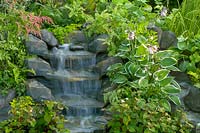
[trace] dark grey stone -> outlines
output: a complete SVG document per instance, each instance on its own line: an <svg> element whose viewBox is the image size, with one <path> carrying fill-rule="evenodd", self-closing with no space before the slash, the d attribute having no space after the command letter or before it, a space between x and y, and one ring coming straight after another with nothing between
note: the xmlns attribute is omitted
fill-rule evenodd
<svg viewBox="0 0 200 133"><path fill-rule="evenodd" d="M191 85L188 85L189 93L184 99L184 102L186 106L187 107L191 110L195 112L199 112L200 114L200 89L197 88Z"/></svg>
<svg viewBox="0 0 200 133"><path fill-rule="evenodd" d="M106 74L107 70L108 67L116 63L119 63L123 61L119 58L117 57L108 57L107 59L102 61L98 63L97 64L94 68L94 71L98 72L100 74L100 78L101 77Z"/></svg>
<svg viewBox="0 0 200 133"><path fill-rule="evenodd" d="M9 90L8 94L5 96L0 95L0 109L5 107L9 105L10 101L14 98L15 98L16 95L16 91L14 90Z"/></svg>
<svg viewBox="0 0 200 133"><path fill-rule="evenodd" d="M54 47L59 45L58 40L54 37L53 33L52 33L45 29L44 29L42 30L41 31L41 39L46 42L48 46L53 47Z"/></svg>
<svg viewBox="0 0 200 133"><path fill-rule="evenodd" d="M65 38L65 42L68 43L76 44L87 43L87 39L85 35L82 31L74 31L70 33L69 33L67 37Z"/></svg>
<svg viewBox="0 0 200 133"><path fill-rule="evenodd" d="M107 40L109 36L105 34L104 34L97 36L90 44L89 42L88 49L89 51L95 53L106 52L107 51L107 47L108 47L106 43L105 45L106 38Z"/></svg>
<svg viewBox="0 0 200 133"><path fill-rule="evenodd" d="M46 43L40 39L31 34L30 35L29 33L28 38L25 42L26 47L29 54L37 55L39 56L46 57L48 54L48 48Z"/></svg>
<svg viewBox="0 0 200 133"><path fill-rule="evenodd" d="M178 40L175 34L176 33L174 33L170 31L163 31L161 28L154 25L149 25L147 28L147 29L152 30L156 32L157 32L158 39L158 43L161 50L163 50L167 49L171 46L177 47L177 44Z"/></svg>
<svg viewBox="0 0 200 133"><path fill-rule="evenodd" d="M32 79L31 79L27 81L27 89L26 87L27 91L27 95L31 96L32 98L38 101L43 100L41 99L49 100L53 100L54 98L51 92L51 90L36 80Z"/></svg>
<svg viewBox="0 0 200 133"><path fill-rule="evenodd" d="M35 74L34 73L30 73L27 75L32 76L44 76L47 74L45 73L52 72L52 70L50 64L44 60L38 57L33 57L35 58L30 58L25 60L26 65L28 69L34 70Z"/></svg>
<svg viewBox="0 0 200 133"><path fill-rule="evenodd" d="M69 48L69 50L74 51L84 50L84 46L78 45L70 45Z"/></svg>

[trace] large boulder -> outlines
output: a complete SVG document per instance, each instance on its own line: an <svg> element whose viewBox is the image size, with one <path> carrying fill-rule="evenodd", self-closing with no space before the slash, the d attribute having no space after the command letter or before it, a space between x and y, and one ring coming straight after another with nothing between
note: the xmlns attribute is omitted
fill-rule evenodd
<svg viewBox="0 0 200 133"><path fill-rule="evenodd" d="M37 101L44 100L44 99L47 100L53 100L54 98L51 92L51 90L36 80L32 79L31 79L27 81L27 95L31 96L31 97Z"/></svg>
<svg viewBox="0 0 200 133"><path fill-rule="evenodd" d="M26 65L28 69L34 70L35 74L31 73L27 74L30 76L44 76L47 74L45 73L52 72L52 70L50 64L44 60L38 57L33 57L35 58L29 58L25 60Z"/></svg>
<svg viewBox="0 0 200 133"><path fill-rule="evenodd" d="M89 42L88 49L89 51L95 53L106 52L107 51L107 47L109 47L105 44L106 38L107 40L109 36L105 34L104 34L97 36L90 44Z"/></svg>
<svg viewBox="0 0 200 133"><path fill-rule="evenodd" d="M187 107L191 110L195 112L199 112L200 114L200 89L197 88L191 85L187 87L190 89L188 90L190 90L188 95L184 98L184 102L186 106Z"/></svg>
<svg viewBox="0 0 200 133"><path fill-rule="evenodd" d="M10 90L6 96L0 95L0 109L5 107L9 105L10 101L14 98L15 98L16 94L16 91L14 90Z"/></svg>
<svg viewBox="0 0 200 133"><path fill-rule="evenodd" d="M97 64L94 68L94 71L99 73L100 74L100 78L101 77L106 74L107 70L108 67L116 63L119 63L123 61L119 58L117 57L108 57L108 58L98 63Z"/></svg>
<svg viewBox="0 0 200 133"><path fill-rule="evenodd" d="M58 46L59 45L58 41L53 34L54 33L52 33L45 29L44 29L42 30L41 31L41 39L46 42L48 46L53 47Z"/></svg>
<svg viewBox="0 0 200 133"><path fill-rule="evenodd" d="M46 43L42 40L31 34L30 35L29 33L28 38L25 42L26 47L29 54L31 54L41 56L45 58L46 56L47 58L48 52L48 48Z"/></svg>
<svg viewBox="0 0 200 133"><path fill-rule="evenodd" d="M78 44L87 43L87 39L85 35L82 31L74 31L70 33L69 33L67 37L65 38L65 42L74 44Z"/></svg>

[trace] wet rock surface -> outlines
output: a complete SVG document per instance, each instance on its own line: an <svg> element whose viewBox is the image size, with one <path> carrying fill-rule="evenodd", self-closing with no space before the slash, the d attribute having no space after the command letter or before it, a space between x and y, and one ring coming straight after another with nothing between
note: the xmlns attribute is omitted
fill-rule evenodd
<svg viewBox="0 0 200 133"><path fill-rule="evenodd" d="M52 33L45 29L41 30L41 39L45 42L46 42L48 46L53 47L55 47L59 45L58 41L53 34L54 33Z"/></svg>

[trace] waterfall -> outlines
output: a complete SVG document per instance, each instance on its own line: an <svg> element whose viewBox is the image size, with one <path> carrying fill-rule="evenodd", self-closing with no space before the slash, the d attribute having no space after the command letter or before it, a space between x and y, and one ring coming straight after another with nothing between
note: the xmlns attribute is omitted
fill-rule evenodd
<svg viewBox="0 0 200 133"><path fill-rule="evenodd" d="M71 133L92 133L96 130L100 129L105 124L100 124L95 122L98 117L98 119L104 114L101 110L103 103L97 100L100 94L101 88L101 81L97 72L92 71L92 67L94 67L96 63L96 55L87 51L69 51L69 45L65 45L58 48L54 48L52 51L52 55L50 59L51 65L56 70L52 73L48 73L47 77L52 81L55 82L55 87L60 89L59 90L56 95L56 99L60 101L68 107L66 118L70 121L66 124L66 128L70 129Z"/></svg>

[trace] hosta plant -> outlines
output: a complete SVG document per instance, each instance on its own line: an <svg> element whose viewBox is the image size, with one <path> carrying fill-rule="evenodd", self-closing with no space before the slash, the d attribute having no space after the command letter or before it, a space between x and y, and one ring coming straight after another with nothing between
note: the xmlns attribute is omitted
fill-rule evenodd
<svg viewBox="0 0 200 133"><path fill-rule="evenodd" d="M129 43L121 44L116 55L122 59L124 63L118 63L113 65L108 68L108 75L113 84L117 85L116 89L109 91L105 94L105 101L110 102L112 106L108 109L113 113L113 119L109 123L110 131L115 133L119 132L152 133L167 132L171 133L176 132L181 132L183 133L191 131L191 126L188 122L184 117L183 112L179 110L171 110L171 102L178 106L181 104L178 96L177 95L181 90L180 86L174 79L174 77L170 76L170 71L180 71L176 66L177 62L178 53L172 50L168 50L160 51L157 47L156 38L151 32L149 33L144 30L144 33L138 32L137 29L128 33L128 37Z"/></svg>

